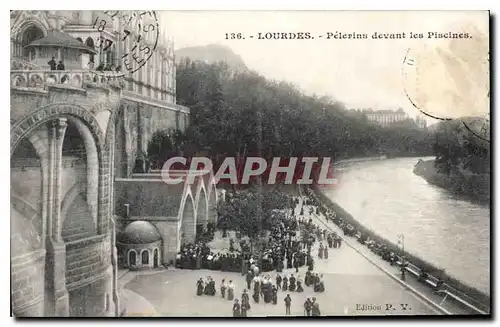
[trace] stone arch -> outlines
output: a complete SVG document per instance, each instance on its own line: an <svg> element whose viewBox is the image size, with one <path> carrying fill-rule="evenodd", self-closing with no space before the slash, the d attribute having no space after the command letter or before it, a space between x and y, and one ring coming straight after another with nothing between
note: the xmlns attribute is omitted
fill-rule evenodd
<svg viewBox="0 0 500 327"><path fill-rule="evenodd" d="M85 238L94 235L96 230L84 192L83 192L79 183L75 183L63 199L61 207L61 224L62 228L61 233L62 237L65 242L70 242Z"/></svg>
<svg viewBox="0 0 500 327"><path fill-rule="evenodd" d="M17 35L16 42L20 43L23 49L23 57L28 57L30 52L33 53L33 50L25 47L32 42L38 39L40 39L46 36L46 31L41 24L35 21L32 21L25 23L20 31Z"/></svg>
<svg viewBox="0 0 500 327"><path fill-rule="evenodd" d="M65 140L66 141L68 134L71 130L70 128L74 126L79 135L75 137L82 139L85 150L84 158L86 169L86 174L85 179L86 183L83 194L84 195L89 206L90 212L95 225L97 222L97 204L98 198L99 168L97 148L95 141L89 129L78 119L74 119L76 118L68 115L68 127L66 131Z"/></svg>
<svg viewBox="0 0 500 327"><path fill-rule="evenodd" d="M180 227L179 232L179 240L181 244L185 244L194 243L196 235L196 214L194 201L191 192L189 190L184 197L181 203L179 214Z"/></svg>
<svg viewBox="0 0 500 327"><path fill-rule="evenodd" d="M160 265L160 253L159 248L155 247L153 251L153 266L154 268L158 268Z"/></svg>
<svg viewBox="0 0 500 327"><path fill-rule="evenodd" d="M85 46L86 45L92 49L95 49L95 47L93 39L90 37L88 37L85 42ZM90 62L95 62L95 58L93 53L91 53L89 57Z"/></svg>
<svg viewBox="0 0 500 327"><path fill-rule="evenodd" d="M196 198L195 202L196 206L197 228L197 232L200 231L206 230L208 221L208 203L207 192L205 186L204 179L199 176L196 191Z"/></svg>
<svg viewBox="0 0 500 327"><path fill-rule="evenodd" d="M218 196L215 179L212 175L209 181L207 188L208 186L208 197L207 195L208 203L208 222L211 223L216 224L217 222L217 214Z"/></svg>
<svg viewBox="0 0 500 327"><path fill-rule="evenodd" d="M41 241L44 235L44 228L42 211L43 197L43 172L42 161L40 155L43 151L39 148L41 144L31 142L29 137L24 137L18 144L12 153L10 160L11 168L11 190L10 205L11 213L10 218L12 258L37 250L45 245Z"/></svg>
<svg viewBox="0 0 500 327"><path fill-rule="evenodd" d="M142 267L149 266L150 262L150 256L149 249L145 249L141 251L140 258L141 265Z"/></svg>
<svg viewBox="0 0 500 327"><path fill-rule="evenodd" d="M37 219L41 215L38 211L20 197L11 193L11 231L10 235L11 239L11 257L15 258L39 249L43 246L42 242L41 223L41 219Z"/></svg>
<svg viewBox="0 0 500 327"><path fill-rule="evenodd" d="M137 252L133 249L129 249L127 253L127 265L129 268L137 265Z"/></svg>
<svg viewBox="0 0 500 327"><path fill-rule="evenodd" d="M99 234L103 234L107 232L109 222L105 219L109 211L109 189L103 186L107 180L108 174L107 174L109 159L109 152L105 146L103 134L95 117L87 110L77 105L56 103L41 108L33 112L21 119L11 127L11 155L23 137L24 137L43 124L51 120L58 118L65 117L76 124L83 131L85 144L95 144L95 162L97 162L97 172L93 172L98 175L97 190L97 225Z"/></svg>

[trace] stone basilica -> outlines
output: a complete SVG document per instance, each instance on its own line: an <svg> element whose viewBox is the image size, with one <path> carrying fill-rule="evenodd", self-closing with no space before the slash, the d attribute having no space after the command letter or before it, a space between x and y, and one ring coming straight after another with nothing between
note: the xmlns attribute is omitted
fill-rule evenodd
<svg viewBox="0 0 500 327"><path fill-rule="evenodd" d="M117 272L118 266L142 268L157 268L172 263L182 242L193 242L197 233L216 220L215 208L217 197L213 176L198 176L194 184L165 185L159 172L137 172L137 159L145 154L153 133L159 130L185 129L189 121L189 108L176 105L174 48L171 39L166 36L156 12L50 11L11 11L11 154L11 289L12 309L14 316L84 316L88 317L119 316L121 311ZM178 171L179 176L185 176L184 172Z"/></svg>

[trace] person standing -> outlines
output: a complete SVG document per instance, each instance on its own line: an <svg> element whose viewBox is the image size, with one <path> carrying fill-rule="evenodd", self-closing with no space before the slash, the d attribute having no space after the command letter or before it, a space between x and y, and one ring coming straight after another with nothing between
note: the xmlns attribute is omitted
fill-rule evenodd
<svg viewBox="0 0 500 327"><path fill-rule="evenodd" d="M287 291L288 289L288 279L286 275L283 278L283 283L282 287L283 291Z"/></svg>
<svg viewBox="0 0 500 327"><path fill-rule="evenodd" d="M312 303L310 299L308 297L307 299L304 303L304 308L306 317L307 316L311 316Z"/></svg>
<svg viewBox="0 0 500 327"><path fill-rule="evenodd" d="M201 279L201 276L197 282L197 295L200 296L203 294L204 286L204 282L202 278Z"/></svg>
<svg viewBox="0 0 500 327"><path fill-rule="evenodd" d="M239 303L238 304L238 299L235 299L234 302L232 312L233 310L233 317L240 317L241 315L241 307Z"/></svg>
<svg viewBox="0 0 500 327"><path fill-rule="evenodd" d="M55 57L51 57L53 58L47 63L49 66L51 71L52 70L56 70L57 66L57 64L55 60Z"/></svg>
<svg viewBox="0 0 500 327"><path fill-rule="evenodd" d="M280 274L277 274L276 279L276 286L278 290L281 289L282 276L281 278Z"/></svg>
<svg viewBox="0 0 500 327"><path fill-rule="evenodd" d="M319 310L319 305L318 303L314 301L314 303L313 303L311 312L312 316L321 316L320 309Z"/></svg>
<svg viewBox="0 0 500 327"><path fill-rule="evenodd" d="M253 273L249 270L246 276L247 288L247 289L251 290L251 283L253 278L252 274Z"/></svg>
<svg viewBox="0 0 500 327"><path fill-rule="evenodd" d="M223 299L225 298L225 294L226 288L225 279L223 279L221 283L221 288L220 286L221 294Z"/></svg>
<svg viewBox="0 0 500 327"><path fill-rule="evenodd" d="M288 295L287 293L287 295L284 300L285 303L286 315L290 315L291 314L290 311L291 304L292 300L289 293Z"/></svg>
<svg viewBox="0 0 500 327"><path fill-rule="evenodd" d="M242 308L244 307L246 311L250 310L251 307L249 301L249 296L246 289L245 289L241 297L241 304Z"/></svg>
<svg viewBox="0 0 500 327"><path fill-rule="evenodd" d="M234 297L234 286L232 282L232 280L230 280L228 285L227 287L228 293L228 297L226 298L230 301L232 301Z"/></svg>
<svg viewBox="0 0 500 327"><path fill-rule="evenodd" d="M277 289L274 285L272 288L272 301L274 305L276 305L278 300L277 295L278 291L277 293Z"/></svg>

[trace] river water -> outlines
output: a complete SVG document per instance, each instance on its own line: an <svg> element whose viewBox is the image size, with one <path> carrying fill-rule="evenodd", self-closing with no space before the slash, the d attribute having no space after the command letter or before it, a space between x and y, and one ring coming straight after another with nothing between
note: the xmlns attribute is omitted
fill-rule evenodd
<svg viewBox="0 0 500 327"><path fill-rule="evenodd" d="M399 158L392 159L358 162L341 162L336 165L334 171L338 184L325 191L326 195L345 209L360 223L396 244L399 233L404 234L405 250L445 270L446 273L490 295L490 205L477 204L467 200L461 199L445 190L429 184L422 178L413 173L413 167L419 158ZM426 160L431 158L421 158Z"/></svg>

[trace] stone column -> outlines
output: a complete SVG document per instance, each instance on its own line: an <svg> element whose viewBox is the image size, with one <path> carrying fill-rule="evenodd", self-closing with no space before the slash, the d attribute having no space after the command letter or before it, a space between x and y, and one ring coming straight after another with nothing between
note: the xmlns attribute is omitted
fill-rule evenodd
<svg viewBox="0 0 500 327"><path fill-rule="evenodd" d="M47 245L46 264L46 287L48 302L47 316L51 316L62 317L69 316L69 298L66 286L66 250L65 245L61 237L61 181L62 159L62 146L65 132L67 125L66 119L60 118L51 122L49 126L49 179L48 230L46 241Z"/></svg>
<svg viewBox="0 0 500 327"><path fill-rule="evenodd" d="M66 118L59 118L53 122L54 127L56 132L55 147L54 176L55 180L54 185L54 201L53 203L54 207L53 232L53 238L58 242L63 242L61 235L62 228L61 205L62 200L61 195L61 189L62 183L61 179L62 171L62 154L63 142L65 133L67 126L67 122Z"/></svg>

